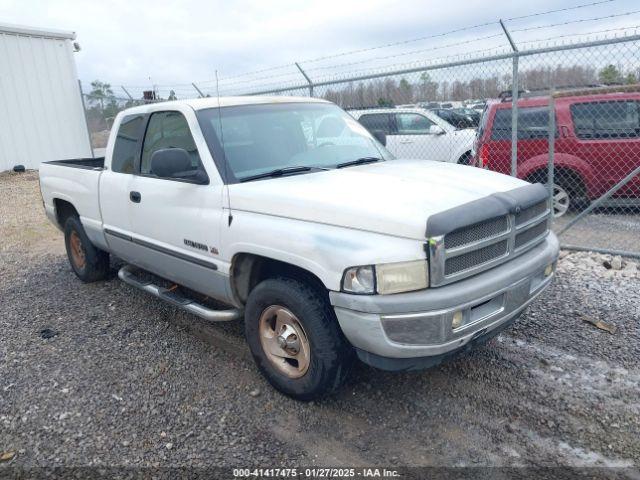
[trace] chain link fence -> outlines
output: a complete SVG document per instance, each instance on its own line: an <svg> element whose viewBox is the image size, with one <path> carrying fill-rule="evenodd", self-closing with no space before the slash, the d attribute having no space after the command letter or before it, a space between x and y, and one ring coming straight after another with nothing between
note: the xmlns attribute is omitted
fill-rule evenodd
<svg viewBox="0 0 640 480"><path fill-rule="evenodd" d="M95 147L105 146L110 124L118 111L133 105L167 99L225 95L269 95L310 96L327 99L341 106L371 131L385 138L387 148L398 157L452 162L495 171L546 184L554 207L553 227L565 247L640 257L640 87L640 34L587 42L524 49L514 44L505 26L501 36L509 38L510 51L473 50L472 42L464 58L445 57L384 70L360 69L360 61L332 64L292 65L264 73L257 81L230 77L221 81L187 85L181 90L154 87L135 100L122 86L127 98L85 92L87 119Z"/></svg>

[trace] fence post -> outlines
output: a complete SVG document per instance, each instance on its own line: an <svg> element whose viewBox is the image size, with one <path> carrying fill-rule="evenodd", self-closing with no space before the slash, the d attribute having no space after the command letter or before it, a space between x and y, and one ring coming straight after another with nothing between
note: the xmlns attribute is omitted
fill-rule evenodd
<svg viewBox="0 0 640 480"><path fill-rule="evenodd" d="M513 51L512 84L512 108L511 112L512 118L511 155L511 176L517 176L517 165L518 119L518 105L519 85L518 70L519 54L518 49L502 19L500 19L499 22L508 40Z"/></svg>
<svg viewBox="0 0 640 480"><path fill-rule="evenodd" d="M85 124L89 142L89 146L91 151L92 158L95 158L95 155L92 143L91 133L90 131L89 124L87 116L84 95L81 81L79 79L78 82L80 97L83 110L83 115L85 120Z"/></svg>
<svg viewBox="0 0 640 480"><path fill-rule="evenodd" d="M311 80L302 68L296 61L295 64L296 66L307 82L309 87L309 96L313 98L314 92L314 86L312 81Z"/></svg>
<svg viewBox="0 0 640 480"><path fill-rule="evenodd" d="M556 129L555 106L555 98L553 88L550 91L549 103L548 138L548 166L547 185L550 202L550 211L552 212L551 221L553 221L554 195L554 169L555 147L555 133Z"/></svg>
<svg viewBox="0 0 640 480"><path fill-rule="evenodd" d="M200 98L204 98L205 96L200 89L199 89L195 83L192 83L192 85L199 95Z"/></svg>

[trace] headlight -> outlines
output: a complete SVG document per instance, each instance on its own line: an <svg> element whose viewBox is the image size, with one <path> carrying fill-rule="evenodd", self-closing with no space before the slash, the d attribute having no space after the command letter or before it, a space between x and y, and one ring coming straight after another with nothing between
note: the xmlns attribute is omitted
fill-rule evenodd
<svg viewBox="0 0 640 480"><path fill-rule="evenodd" d="M343 277L343 290L350 293L369 294L375 293L375 277L374 266L371 265L367 266L353 267L346 270Z"/></svg>
<svg viewBox="0 0 640 480"><path fill-rule="evenodd" d="M395 263L376 265L377 290L379 294L389 294L419 290L424 289L428 287L428 275L427 262L423 260L416 261Z"/></svg>
<svg viewBox="0 0 640 480"><path fill-rule="evenodd" d="M426 260L414 261L355 267L351 267L345 271L343 279L343 290L350 293L369 294L389 294L419 290L427 288L429 283L428 270L428 264Z"/></svg>

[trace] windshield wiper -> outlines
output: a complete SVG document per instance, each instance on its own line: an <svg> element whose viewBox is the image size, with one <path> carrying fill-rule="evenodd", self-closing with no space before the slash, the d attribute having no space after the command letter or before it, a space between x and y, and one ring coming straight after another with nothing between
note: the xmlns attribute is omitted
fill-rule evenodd
<svg viewBox="0 0 640 480"><path fill-rule="evenodd" d="M286 175L299 173L306 172L313 170L329 170L322 167L298 166L289 166L285 167L279 168L266 172L246 177L240 179L240 182L245 182L259 179L266 178L278 177Z"/></svg>
<svg viewBox="0 0 640 480"><path fill-rule="evenodd" d="M358 165L366 164L370 163L374 163L382 160L381 158L375 157L363 157L356 160L340 163L336 165L336 168L341 168Z"/></svg>

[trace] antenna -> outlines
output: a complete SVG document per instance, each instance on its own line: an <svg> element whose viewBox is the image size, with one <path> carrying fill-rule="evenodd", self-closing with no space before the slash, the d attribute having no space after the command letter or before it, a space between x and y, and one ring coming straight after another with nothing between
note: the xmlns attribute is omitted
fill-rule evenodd
<svg viewBox="0 0 640 480"><path fill-rule="evenodd" d="M218 111L218 118L220 133L220 141L222 149L223 158L224 166L224 180L227 184L224 187L226 191L229 210L228 225L230 226L232 222L233 218L231 211L231 206L230 195L228 186L228 163L226 157L222 119L219 89L218 71L215 69L216 90L216 94Z"/></svg>

